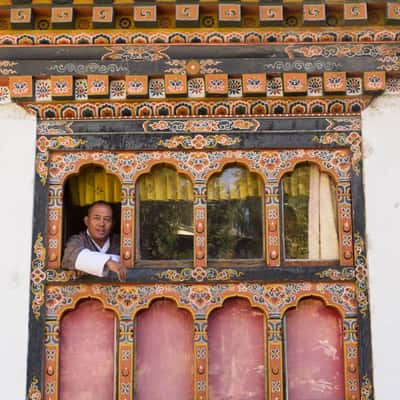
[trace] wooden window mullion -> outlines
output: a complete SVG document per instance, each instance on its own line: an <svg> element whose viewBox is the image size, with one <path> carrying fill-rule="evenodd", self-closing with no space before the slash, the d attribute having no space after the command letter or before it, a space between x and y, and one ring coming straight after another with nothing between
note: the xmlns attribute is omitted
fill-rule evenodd
<svg viewBox="0 0 400 400"><path fill-rule="evenodd" d="M266 344L267 362L268 367L266 370L266 382L268 382L268 393L267 398L271 400L284 400L283 370L283 346L282 323L282 319L278 318L276 319L269 319L267 322L267 340Z"/></svg>
<svg viewBox="0 0 400 400"><path fill-rule="evenodd" d="M346 399L359 400L360 398L360 388L358 360L359 360L358 353L358 323L356 318L344 318L343 321L344 360L345 382Z"/></svg>
<svg viewBox="0 0 400 400"><path fill-rule="evenodd" d="M196 183L194 187L194 211L193 215L194 219L194 267L206 267L207 263L207 209L206 186L204 182L200 183Z"/></svg>
<svg viewBox="0 0 400 400"><path fill-rule="evenodd" d="M132 400L133 396L134 381L133 380L134 350L134 339L133 341L134 331L133 320L120 320L119 323L118 350L118 370L117 380L118 388L117 392L119 396L115 397L119 400Z"/></svg>
<svg viewBox="0 0 400 400"><path fill-rule="evenodd" d="M195 369L195 382L194 393L195 391L194 400L204 400L208 399L208 339L206 330L207 328L207 320L197 319L194 321L195 331L194 341Z"/></svg>
<svg viewBox="0 0 400 400"><path fill-rule="evenodd" d="M62 222L63 200L63 189L62 185L50 185L49 189L48 206L48 234L47 239L48 249L47 266L50 268L57 268L61 266L62 243Z"/></svg>
<svg viewBox="0 0 400 400"><path fill-rule="evenodd" d="M58 400L59 396L59 332L59 320L53 321L46 321L44 338L45 348L45 360L44 383L44 400Z"/></svg>
<svg viewBox="0 0 400 400"><path fill-rule="evenodd" d="M275 180L270 180L265 186L265 198L264 202L265 206L265 217L266 225L265 234L266 252L265 254L267 266L275 267L280 266L280 225L279 193L279 182Z"/></svg>
<svg viewBox="0 0 400 400"><path fill-rule="evenodd" d="M121 262L124 266L129 267L133 266L135 261L135 238L134 234L135 230L134 228L135 214L135 188L133 184L124 183L122 186L121 220Z"/></svg>

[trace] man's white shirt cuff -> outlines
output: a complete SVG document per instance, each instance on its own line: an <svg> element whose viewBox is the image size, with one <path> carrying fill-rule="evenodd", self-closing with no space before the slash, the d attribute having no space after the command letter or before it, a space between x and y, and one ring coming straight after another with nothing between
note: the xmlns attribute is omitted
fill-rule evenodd
<svg viewBox="0 0 400 400"><path fill-rule="evenodd" d="M103 254L99 252L91 251L88 249L83 249L78 255L77 260L76 258L75 268L80 271L93 275L97 276L102 277L106 276L108 271L105 267L106 262L111 258L116 261L114 257L118 257L119 262L119 256L112 255L108 254Z"/></svg>

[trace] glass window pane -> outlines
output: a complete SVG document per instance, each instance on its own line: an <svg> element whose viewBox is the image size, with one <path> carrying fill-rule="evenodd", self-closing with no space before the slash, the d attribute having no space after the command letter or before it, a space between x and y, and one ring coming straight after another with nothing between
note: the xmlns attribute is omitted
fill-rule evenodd
<svg viewBox="0 0 400 400"><path fill-rule="evenodd" d="M335 185L331 178L325 173L321 173L318 166L305 164L296 167L293 173L285 175L282 179L285 259L334 260L339 258L338 249L337 216Z"/></svg>
<svg viewBox="0 0 400 400"><path fill-rule="evenodd" d="M213 311L208 321L209 355L209 400L265 400L265 348L264 325L264 316L262 312L251 307L247 300L241 299L230 299L226 301L221 309Z"/></svg>
<svg viewBox="0 0 400 400"><path fill-rule="evenodd" d="M242 259L263 258L263 226L262 199L263 185L259 177L243 168L237 167L224 168L222 173L211 177L207 186L207 225L208 257L216 259Z"/></svg>
<svg viewBox="0 0 400 400"><path fill-rule="evenodd" d="M189 179L179 174L171 168L163 166L153 168L150 174L145 175L140 178L138 183L139 197L140 255L143 260L162 259L193 259L193 198L192 185Z"/></svg>
<svg viewBox="0 0 400 400"><path fill-rule="evenodd" d="M194 329L193 320L189 312L177 308L176 304L169 300L156 300L149 309L139 313L136 321L136 363L135 372L136 400L193 400L193 367Z"/></svg>
<svg viewBox="0 0 400 400"><path fill-rule="evenodd" d="M298 307L287 312L286 319L286 339L287 387L289 400L341 400L345 399L344 384L344 369L342 323L341 317L335 309L326 307L322 301L315 299L306 299L301 301Z"/></svg>
<svg viewBox="0 0 400 400"><path fill-rule="evenodd" d="M115 320L113 311L104 310L102 304L96 300L86 300L79 303L75 310L68 312L62 319L60 325L60 400L75 400L79 399L92 400L109 400L114 398L115 331Z"/></svg>

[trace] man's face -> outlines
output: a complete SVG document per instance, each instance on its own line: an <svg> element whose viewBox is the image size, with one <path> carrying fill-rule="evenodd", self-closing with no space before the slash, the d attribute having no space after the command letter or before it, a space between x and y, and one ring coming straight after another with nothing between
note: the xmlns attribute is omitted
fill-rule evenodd
<svg viewBox="0 0 400 400"><path fill-rule="evenodd" d="M100 245L103 246L109 236L111 232L113 220L113 213L111 207L107 205L103 204L95 204L90 210L88 216L84 217L84 222L88 229L90 235L95 242Z"/></svg>

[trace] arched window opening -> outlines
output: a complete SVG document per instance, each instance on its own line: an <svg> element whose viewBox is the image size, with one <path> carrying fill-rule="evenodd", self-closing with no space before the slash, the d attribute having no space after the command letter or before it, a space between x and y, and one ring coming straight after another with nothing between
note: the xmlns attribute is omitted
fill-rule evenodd
<svg viewBox="0 0 400 400"><path fill-rule="evenodd" d="M148 310L141 311L136 318L136 345L135 386L136 400L193 400L194 372L193 368L194 356L194 327L193 320L189 312L178 308L172 300L155 300Z"/></svg>
<svg viewBox="0 0 400 400"><path fill-rule="evenodd" d="M263 212L262 201L263 185L259 176L240 166L231 166L224 169L221 173L212 176L207 185L207 226L208 258L213 259L260 259L263 255Z"/></svg>
<svg viewBox="0 0 400 400"><path fill-rule="evenodd" d="M65 314L60 323L60 363L59 388L60 400L74 400L83 398L90 400L110 400L115 398L114 380L115 374L115 351L116 347L115 324L115 317L113 311L105 310L98 300L82 300L75 309Z"/></svg>
<svg viewBox="0 0 400 400"><path fill-rule="evenodd" d="M320 171L318 166L313 164L301 164L291 173L283 176L281 187L283 211L283 239L284 254L285 260L339 260L337 217L336 188L332 178L327 174Z"/></svg>
<svg viewBox="0 0 400 400"><path fill-rule="evenodd" d="M343 330L342 318L336 310L325 306L321 299L309 298L301 301L296 309L289 310L285 317L286 368L287 394L288 400L341 400L345 398L344 381Z"/></svg>
<svg viewBox="0 0 400 400"><path fill-rule="evenodd" d="M193 188L189 179L172 168L164 165L160 165L153 168L150 173L139 178L137 186L139 202L138 207L139 220L138 227L139 258L143 260L192 260L193 256Z"/></svg>
<svg viewBox="0 0 400 400"><path fill-rule="evenodd" d="M226 300L222 308L212 312L208 320L209 366L209 400L244 400L265 400L265 318L263 313L259 310L251 307L247 300L238 298Z"/></svg>
<svg viewBox="0 0 400 400"><path fill-rule="evenodd" d="M120 233L121 209L121 182L113 175L107 173L101 166L89 165L81 167L79 174L70 176L67 180L64 190L64 219L63 230L64 244L70 236L86 229L84 222L84 218L87 214L88 206L97 201L104 201L110 204L113 210L113 233Z"/></svg>

